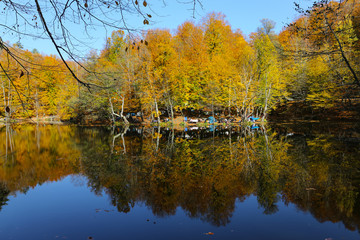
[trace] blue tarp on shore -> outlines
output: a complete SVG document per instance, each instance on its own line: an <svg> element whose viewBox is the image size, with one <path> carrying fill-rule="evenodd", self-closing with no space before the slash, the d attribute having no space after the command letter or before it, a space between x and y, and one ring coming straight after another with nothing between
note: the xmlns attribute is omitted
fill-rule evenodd
<svg viewBox="0 0 360 240"><path fill-rule="evenodd" d="M216 122L216 119L212 116L211 115L208 119L209 123L211 124Z"/></svg>

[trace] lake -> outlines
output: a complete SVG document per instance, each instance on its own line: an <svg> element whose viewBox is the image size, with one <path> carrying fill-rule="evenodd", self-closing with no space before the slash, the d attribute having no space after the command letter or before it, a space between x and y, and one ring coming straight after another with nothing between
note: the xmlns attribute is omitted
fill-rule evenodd
<svg viewBox="0 0 360 240"><path fill-rule="evenodd" d="M0 127L0 239L183 239L218 239L335 240L360 239L360 127L358 123L283 123L269 125L265 127L255 125L244 128L234 127L187 128L181 131L172 129L143 127L134 128L90 127L47 125L9 125Z"/></svg>

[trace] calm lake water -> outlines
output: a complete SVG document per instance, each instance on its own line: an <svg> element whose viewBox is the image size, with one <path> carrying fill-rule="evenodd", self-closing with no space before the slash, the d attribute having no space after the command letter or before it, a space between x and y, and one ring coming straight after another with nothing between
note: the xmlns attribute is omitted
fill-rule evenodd
<svg viewBox="0 0 360 240"><path fill-rule="evenodd" d="M304 123L300 124L275 124L265 127L231 128L187 129L183 132L164 129L136 128L124 129L66 126L15 125L0 127L0 239L210 239L238 239L253 240L257 239L296 240L351 240L360 238L360 124L348 123L337 124Z"/></svg>

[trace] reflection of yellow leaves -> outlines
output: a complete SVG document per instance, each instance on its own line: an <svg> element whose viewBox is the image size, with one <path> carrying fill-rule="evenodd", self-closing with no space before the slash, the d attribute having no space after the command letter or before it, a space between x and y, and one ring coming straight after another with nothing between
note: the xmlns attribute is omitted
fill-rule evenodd
<svg viewBox="0 0 360 240"><path fill-rule="evenodd" d="M207 235L214 235L214 233L212 232L208 232L203 234Z"/></svg>
<svg viewBox="0 0 360 240"><path fill-rule="evenodd" d="M11 156L16 159L16 164L2 164L0 168L0 180L5 182L10 191L14 191L28 187L33 187L45 181L56 181L69 174L73 174L77 171L78 161L80 155L79 151L70 146L74 128L67 126L62 126L60 135L58 127L52 126L48 126L42 127L37 130L35 126L31 125L21 128L21 134L13 135L12 141L15 147L15 152ZM0 132L0 153L6 146L1 144L1 140L5 138L5 132Z"/></svg>
<svg viewBox="0 0 360 240"><path fill-rule="evenodd" d="M329 164L325 162L318 162L320 163L311 164L311 172L312 174L315 178L317 184L322 185L320 184L325 184L327 183L330 176L329 169Z"/></svg>

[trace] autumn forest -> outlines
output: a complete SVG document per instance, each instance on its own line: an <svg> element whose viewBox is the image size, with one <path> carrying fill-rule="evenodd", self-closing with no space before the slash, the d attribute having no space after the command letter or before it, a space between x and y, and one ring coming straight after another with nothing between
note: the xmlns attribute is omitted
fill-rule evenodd
<svg viewBox="0 0 360 240"><path fill-rule="evenodd" d="M307 8L313 1L304 0L286 1L226 1L226 8L219 8L224 1L112 0L0 0L0 127L0 239L208 239L244 239L311 240L360 239L360 0L317 0ZM208 6L201 18L183 21L186 17L173 3L196 15L202 4ZM264 9L268 13L290 16L286 9L297 15L286 23L278 19L262 18ZM163 11L169 14L165 24L156 22ZM241 21L239 17L249 18L257 11L256 21ZM173 29L153 27L167 25ZM160 10L159 3L168 6ZM207 9L219 10L209 14ZM140 25L126 25L127 21Z"/></svg>
<svg viewBox="0 0 360 240"><path fill-rule="evenodd" d="M31 51L23 49L21 43L3 43L0 58L1 68L0 81L1 115L13 118L38 118L46 116L55 116L62 120L70 120L81 122L88 118L103 122L114 122L124 118L125 113L142 113L142 116L157 118L161 110L166 111L170 119L185 109L194 109L241 117L255 114L263 119L283 105L292 102L302 102L314 109L324 110L334 108L350 109L359 104L360 89L360 1L354 0L341 3L315 4L310 10L298 9L301 16L288 25L277 35L273 30L275 23L267 18L260 21L257 31L245 37L240 30L233 30L222 13L211 13L198 22L186 21L174 31L166 29L153 29L140 34L131 33L120 30L113 32L100 53L89 52L86 59L80 61L68 60L68 65L81 82L76 81L59 57L42 55L35 49Z"/></svg>

